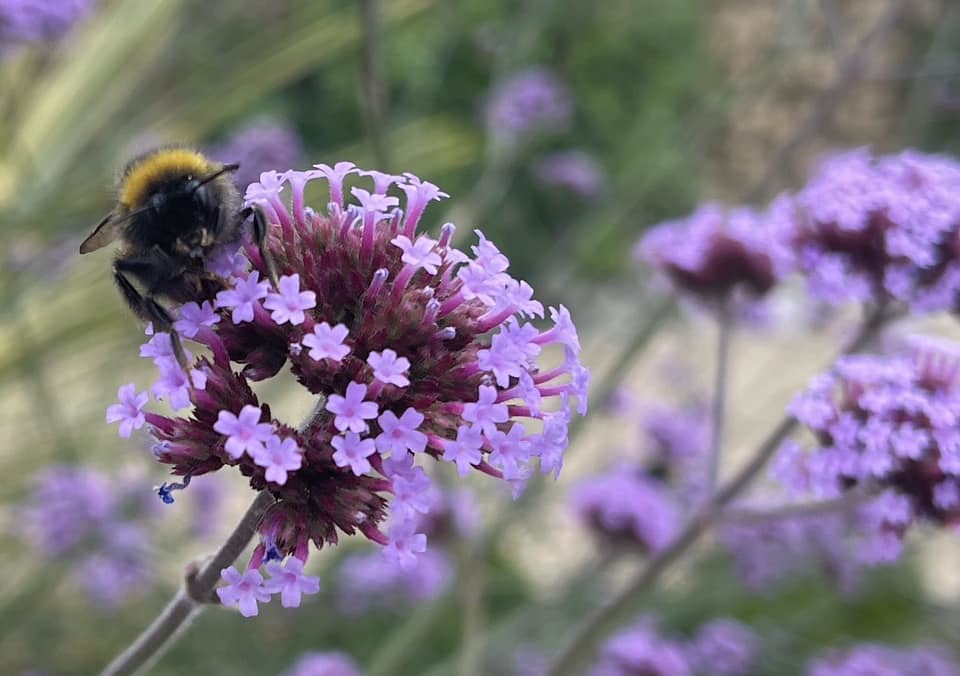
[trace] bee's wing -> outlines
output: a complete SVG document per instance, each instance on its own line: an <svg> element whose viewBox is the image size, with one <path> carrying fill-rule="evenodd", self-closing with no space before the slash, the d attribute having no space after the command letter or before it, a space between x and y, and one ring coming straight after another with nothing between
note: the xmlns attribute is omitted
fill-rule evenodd
<svg viewBox="0 0 960 676"><path fill-rule="evenodd" d="M120 233L122 219L118 219L112 211L98 224L94 230L82 243L79 250L80 254L88 253L99 249L114 241Z"/></svg>

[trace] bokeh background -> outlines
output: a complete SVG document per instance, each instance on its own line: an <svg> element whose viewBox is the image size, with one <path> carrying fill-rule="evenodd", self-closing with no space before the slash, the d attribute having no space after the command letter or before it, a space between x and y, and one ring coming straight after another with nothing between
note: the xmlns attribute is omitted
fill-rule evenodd
<svg viewBox="0 0 960 676"><path fill-rule="evenodd" d="M4 534L0 547L0 670L4 673L93 674L144 627L174 592L185 564L208 553L231 529L249 496L242 477L225 472L200 480L171 506L161 505L150 489L166 478L142 439L120 440L103 419L120 383L148 381L148 367L136 354L143 334L110 284L108 252L80 258L76 246L111 206L113 172L137 150L172 141L192 143L223 160L243 162L243 182L260 172L344 160L397 173L411 170L453 196L426 212L433 228L451 219L462 236L478 226L510 257L514 275L531 283L544 303L566 303L577 321L594 384L591 416L573 430L568 465L559 481L535 483L525 499L515 502L495 483L471 476L470 494L449 497L459 520L440 541L444 558L416 590L394 589L370 561L368 543L349 541L310 560L325 589L296 611L269 604L254 621L218 609L205 612L154 669L157 674L271 674L283 672L307 651L344 650L371 674L533 674L543 656L554 653L577 624L643 562L643 553L603 548L571 514L568 495L578 479L642 448L636 425L606 406L612 396L673 404L701 397L710 381L712 327L701 317L662 299L630 252L643 230L709 199L763 204L783 189L801 185L814 159L829 149L869 145L882 153L910 147L960 153L960 6L945 0L608 0L597 4L544 0L297 0L204 2L197 0L0 0L0 497ZM730 555L710 539L668 575L636 612L654 611L666 631L686 636L717 615L737 617L762 635L753 674L800 674L811 654L860 640L957 643L960 556L951 534L929 535L895 566L866 572L855 589L839 589L829 570L803 567L762 590L738 582ZM781 292L765 325L736 339L725 474L778 419L793 392L826 363L846 324L843 316L815 321L798 288ZM292 419L310 405L277 387L267 395Z"/></svg>

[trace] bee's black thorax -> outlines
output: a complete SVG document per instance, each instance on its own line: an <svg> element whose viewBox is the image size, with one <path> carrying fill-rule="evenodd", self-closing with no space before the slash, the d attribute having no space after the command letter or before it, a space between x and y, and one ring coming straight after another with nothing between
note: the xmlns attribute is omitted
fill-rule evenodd
<svg viewBox="0 0 960 676"><path fill-rule="evenodd" d="M131 217L123 235L124 248L115 265L138 282L149 294L181 303L212 298L223 287L222 282L205 271L205 260L216 247L237 242L241 233L242 219L239 214L240 201L238 193L228 177L224 176L202 185L192 176L176 176L159 180L150 185L143 202L136 210L141 212Z"/></svg>
<svg viewBox="0 0 960 676"><path fill-rule="evenodd" d="M239 198L236 191L226 178L200 186L193 177L182 177L159 182L152 186L140 213L132 217L124 235L128 251L133 254L148 252L156 247L170 256L202 259L214 246L234 242L239 234L238 218Z"/></svg>

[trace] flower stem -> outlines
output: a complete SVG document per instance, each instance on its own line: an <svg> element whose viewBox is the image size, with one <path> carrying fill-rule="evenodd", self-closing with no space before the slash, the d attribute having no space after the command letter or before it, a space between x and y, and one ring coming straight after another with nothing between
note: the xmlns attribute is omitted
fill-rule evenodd
<svg viewBox="0 0 960 676"><path fill-rule="evenodd" d="M155 620L119 655L104 670L100 676L121 676L134 673L155 659L171 644L179 632L204 604L209 603L222 569L232 564L249 543L265 513L276 501L268 491L261 491L254 500L233 531L215 555L193 574L188 573L182 587Z"/></svg>
<svg viewBox="0 0 960 676"><path fill-rule="evenodd" d="M597 643L619 624L625 615L650 590L672 563L680 558L715 522L729 503L756 478L782 443L798 424L795 418L785 417L760 446L749 462L715 494L687 523L685 527L669 546L657 554L627 585L620 593L598 609L580 628L566 647L553 661L546 672L546 676L560 676L581 673L580 667L592 654ZM842 351L841 355L858 351L864 347L892 317L882 307L868 316L858 332Z"/></svg>
<svg viewBox="0 0 960 676"><path fill-rule="evenodd" d="M728 304L724 301L719 307L717 317L717 343L716 348L712 414L711 443L710 442L708 477L710 493L714 492L718 483L720 462L722 452L728 369L730 357L730 348L732 332L731 310Z"/></svg>

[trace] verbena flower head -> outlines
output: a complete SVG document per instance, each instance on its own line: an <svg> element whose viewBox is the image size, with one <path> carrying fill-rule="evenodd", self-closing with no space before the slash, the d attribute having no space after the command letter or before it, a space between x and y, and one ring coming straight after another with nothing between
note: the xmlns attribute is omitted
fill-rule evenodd
<svg viewBox="0 0 960 676"><path fill-rule="evenodd" d="M0 0L0 55L19 44L42 41L54 41L63 37L73 26L79 20L91 12L95 0Z"/></svg>
<svg viewBox="0 0 960 676"><path fill-rule="evenodd" d="M66 466L53 466L46 469L37 477L35 489L20 511L20 530L23 536L33 541L45 556L58 561L71 561L70 576L96 603L108 607L116 606L126 598L143 591L151 579L151 547L142 517L149 516L142 498L146 491L141 482L128 476L111 477L89 469Z"/></svg>
<svg viewBox="0 0 960 676"><path fill-rule="evenodd" d="M489 133L506 141L519 139L539 131L562 131L569 125L573 108L571 92L549 68L533 67L513 74L493 87L486 104L486 122Z"/></svg>
<svg viewBox="0 0 960 676"><path fill-rule="evenodd" d="M797 268L807 277L810 294L827 303L904 301L915 311L932 311L954 308L960 286L960 165L951 159L908 151L893 156L875 157L866 148L828 156L801 192L779 198L771 208L771 217L781 226L786 243L797 251Z"/></svg>
<svg viewBox="0 0 960 676"><path fill-rule="evenodd" d="M302 140L296 130L282 120L265 118L256 120L235 130L222 143L209 150L210 156L223 162L232 162L239 163L240 167L233 175L234 182L243 190L249 185L257 181L262 172L300 164L304 154Z"/></svg>
<svg viewBox="0 0 960 676"><path fill-rule="evenodd" d="M709 442L709 417L705 407L696 402L685 406L649 405L622 392L616 408L617 419L624 427L637 426L636 446L629 449L630 457L601 473L578 482L571 491L570 504L577 517L595 534L608 544L631 546L646 552L656 552L668 546L678 532L686 512L704 496L705 474L703 469Z"/></svg>
<svg viewBox="0 0 960 676"><path fill-rule="evenodd" d="M702 626L692 641L689 651L698 673L722 676L744 676L750 673L750 669L760 643L759 638L750 628L735 620L728 618L718 618Z"/></svg>
<svg viewBox="0 0 960 676"><path fill-rule="evenodd" d="M868 643L863 643L844 650L829 650L813 659L808 665L805 673L809 676L851 676L855 675L898 676L904 675L929 676L960 676L960 664L942 648L929 646L925 647L904 648Z"/></svg>
<svg viewBox="0 0 960 676"><path fill-rule="evenodd" d="M534 176L543 184L571 191L582 198L593 198L602 194L606 177L604 171L593 157L581 150L557 151L541 158L534 164Z"/></svg>
<svg viewBox="0 0 960 676"><path fill-rule="evenodd" d="M462 474L478 471L521 488L538 464L543 473L560 472L572 407L585 414L588 373L579 360L580 344L567 308L548 308L549 326L542 330L532 323L545 315L528 284L508 275L509 260L480 231L471 256L450 246L453 224L444 225L437 240L418 233L419 219L429 203L446 196L437 187L410 174L399 176L359 171L349 162L305 172L265 173L247 189L247 202L263 208L272 225L267 245L277 265L281 288L271 290L257 247L245 244L242 257L229 250L211 260L211 269L230 281L210 305L219 321L192 303L179 309L182 337L205 345L210 353L195 360L189 374L180 373L166 334L155 334L141 352L155 361L162 378L151 390L188 416L167 416L145 411L135 390L123 391L113 419L134 429L142 416L155 439L154 456L178 475L190 477L232 466L248 477L254 491L268 490L278 501L264 517L251 567L289 554L305 562L311 541L318 547L358 532L384 547L385 556L407 571L427 546L415 520L431 508L423 498L432 488L422 466L429 461L448 461ZM249 385L275 376L285 367L319 402L313 416L298 428L278 419ZM319 178L329 185L330 203L321 211L304 205L304 185ZM344 178L356 174L371 188L344 189ZM172 499L171 486L161 487L161 497ZM541 353L550 360L548 368L537 365Z"/></svg>
<svg viewBox="0 0 960 676"><path fill-rule="evenodd" d="M772 228L768 227L765 217L749 208L728 209L718 204L709 203L700 207L687 218L664 222L648 231L634 249L637 257L653 267L678 292L708 303L725 301L733 296L756 300L769 292L790 269L791 259L789 252L777 239Z"/></svg>
<svg viewBox="0 0 960 676"><path fill-rule="evenodd" d="M814 433L818 448L804 456L790 446L779 460L782 478L794 492L807 491L820 497L833 497L856 487L887 491L870 505L882 547L876 553L881 558L896 558L904 531L918 519L942 525L957 526L960 515L960 345L943 340L915 337L906 351L890 356L852 356L841 359L831 372L817 377L792 403L789 412Z"/></svg>
<svg viewBox="0 0 960 676"><path fill-rule="evenodd" d="M710 417L708 408L702 402L693 402L683 406L644 405L637 412L640 421L641 443L644 461L650 473L656 476L666 478L676 484L685 497L702 489L704 478L704 463L709 449L710 431Z"/></svg>
<svg viewBox="0 0 960 676"><path fill-rule="evenodd" d="M663 637L658 631L653 618L645 617L626 629L614 635L603 647L600 661L591 672L591 676L631 676L638 674L653 676L688 676L694 673L692 669L683 644L677 641Z"/></svg>
<svg viewBox="0 0 960 676"><path fill-rule="evenodd" d="M643 474L637 467L619 466L606 473L583 480L573 490L571 497L572 508L581 520L604 539L614 544L638 546L642 551L655 552L669 545L677 533L681 524L681 513L675 497L668 486L661 480Z"/></svg>

